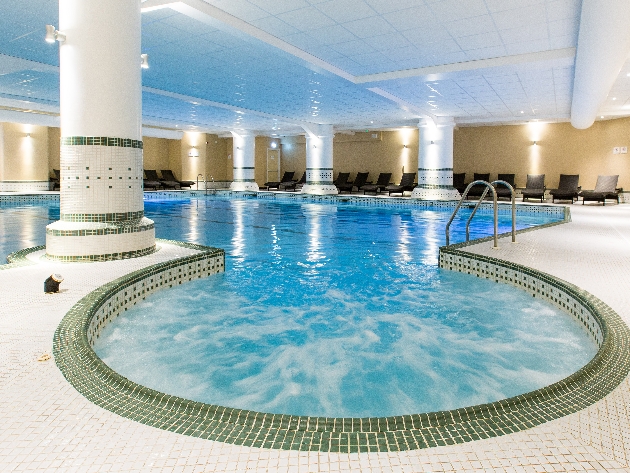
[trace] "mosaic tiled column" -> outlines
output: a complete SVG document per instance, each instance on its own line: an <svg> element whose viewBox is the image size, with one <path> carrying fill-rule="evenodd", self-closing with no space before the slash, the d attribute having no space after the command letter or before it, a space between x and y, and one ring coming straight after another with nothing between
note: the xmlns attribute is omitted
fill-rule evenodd
<svg viewBox="0 0 630 473"><path fill-rule="evenodd" d="M60 220L46 227L47 257L64 261L120 259L144 255L155 250L154 222L144 217L143 192L143 152L141 129L140 0L120 0L112 3L99 0L59 0L59 28L67 37L60 47L61 177L60 188Z"/></svg>
<svg viewBox="0 0 630 473"><path fill-rule="evenodd" d="M432 120L424 120L419 123L418 186L412 192L412 198L431 200L456 200L461 197L459 193L453 186L453 132L455 125L453 118L449 117L438 117L437 124Z"/></svg>
<svg viewBox="0 0 630 473"><path fill-rule="evenodd" d="M230 186L230 190L237 191L252 191L256 192L260 189L255 181L255 133L248 134L232 132L233 138L233 181Z"/></svg>
<svg viewBox="0 0 630 473"><path fill-rule="evenodd" d="M302 189L302 193L316 195L335 195L339 193L333 182L333 140L334 134L332 125L314 125L312 126L303 126L306 132L306 182Z"/></svg>

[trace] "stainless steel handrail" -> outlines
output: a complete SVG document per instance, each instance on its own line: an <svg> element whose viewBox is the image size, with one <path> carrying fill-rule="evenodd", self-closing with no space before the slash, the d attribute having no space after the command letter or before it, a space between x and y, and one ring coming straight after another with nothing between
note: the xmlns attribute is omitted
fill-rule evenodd
<svg viewBox="0 0 630 473"><path fill-rule="evenodd" d="M479 184L487 186L486 187L473 212L474 214L485 196L488 190L492 191L493 197L494 223L494 248L498 248L498 217L497 196L496 191L492 185L486 181L478 180L470 183L466 188L461 198L449 220L446 226L445 233L446 231L446 246L450 244L449 232L450 226L453 220L472 186ZM471 215L467 223L466 231L468 236L468 226L472 217Z"/></svg>
<svg viewBox="0 0 630 473"><path fill-rule="evenodd" d="M512 243L516 243L516 213L515 196L515 192L513 187L508 182L501 180L496 180L491 183L494 186L498 184L506 186L510 190L511 196L512 218L512 227L511 231L512 237Z"/></svg>

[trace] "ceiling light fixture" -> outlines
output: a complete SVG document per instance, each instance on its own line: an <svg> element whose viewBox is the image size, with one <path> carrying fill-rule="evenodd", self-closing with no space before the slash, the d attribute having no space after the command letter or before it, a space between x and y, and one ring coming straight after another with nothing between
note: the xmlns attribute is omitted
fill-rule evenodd
<svg viewBox="0 0 630 473"><path fill-rule="evenodd" d="M614 101L618 99L615 97L612 98L613 102Z"/></svg>
<svg viewBox="0 0 630 473"><path fill-rule="evenodd" d="M146 54L141 54L141 68L144 69L148 69L149 67L148 54L144 53Z"/></svg>
<svg viewBox="0 0 630 473"><path fill-rule="evenodd" d="M62 43L66 41L66 35L60 32L52 25L46 25L46 30L45 41L51 44L55 43L55 41Z"/></svg>

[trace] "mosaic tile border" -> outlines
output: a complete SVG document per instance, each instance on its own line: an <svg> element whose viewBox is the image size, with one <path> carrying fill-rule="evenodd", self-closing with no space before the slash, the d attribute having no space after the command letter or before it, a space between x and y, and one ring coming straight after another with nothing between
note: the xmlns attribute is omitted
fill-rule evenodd
<svg viewBox="0 0 630 473"><path fill-rule="evenodd" d="M70 136L68 137L62 137L60 141L61 146L102 146L121 147L143 149L143 142L140 140L135 140L126 138L110 137L79 136Z"/></svg>
<svg viewBox="0 0 630 473"><path fill-rule="evenodd" d="M158 249L157 245L153 245L149 247L142 249L124 252L93 255L88 255L68 256L64 255L60 256L47 254L45 259L56 261L69 263L74 262L101 262L136 258L149 255L157 251Z"/></svg>
<svg viewBox="0 0 630 473"><path fill-rule="evenodd" d="M60 220L72 222L118 222L132 220L138 220L144 218L144 211L129 211L131 212L92 214L60 214Z"/></svg>
<svg viewBox="0 0 630 473"><path fill-rule="evenodd" d="M192 401L162 393L139 385L117 374L103 363L91 348L91 342L108 322L150 293L163 287L204 276L200 261L221 251L209 249L204 253L148 267L103 286L79 301L64 318L54 337L54 355L61 372L75 388L95 404L130 419L165 430L196 437L252 447L329 452L389 452L456 444L518 432L581 410L606 396L622 381L630 370L630 330L612 309L586 291L542 272L496 259L469 254L459 249L466 244L440 248L440 267L511 284L549 301L575 316L601 347L588 364L569 377L544 388L500 401L448 411L380 418L329 418L283 415L235 409ZM174 279L173 270L184 271L180 277Z"/></svg>
<svg viewBox="0 0 630 473"><path fill-rule="evenodd" d="M69 230L59 230L47 227L46 230L46 235L66 237L78 237L104 235L113 235L135 233L144 232L154 230L154 222L148 219L141 220L121 221L109 222L105 227L88 228Z"/></svg>
<svg viewBox="0 0 630 473"><path fill-rule="evenodd" d="M302 194L293 192L258 192L250 191L246 192L216 189L207 191L207 198L225 198L254 199L301 202L326 202L371 207L389 207L430 208L449 209L454 210L459 201L447 201L423 200L398 197L365 196L357 194L323 195ZM527 204L517 203L517 215L521 213L545 214L559 217L566 220L570 214L569 207L540 204ZM206 196L206 190L193 191L162 191L146 192L144 196L145 200L176 199ZM476 213L482 214L493 214L492 202L483 202ZM499 214L511 214L511 205L508 201L499 203L498 208ZM474 208L475 202L463 204Z"/></svg>

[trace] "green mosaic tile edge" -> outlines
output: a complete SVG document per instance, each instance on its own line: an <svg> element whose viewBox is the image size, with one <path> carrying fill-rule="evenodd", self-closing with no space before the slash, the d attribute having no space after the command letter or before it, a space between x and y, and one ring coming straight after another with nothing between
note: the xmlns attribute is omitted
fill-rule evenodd
<svg viewBox="0 0 630 473"><path fill-rule="evenodd" d="M28 254L30 254L39 251L45 250L45 246L43 245L41 246L33 247L25 249L12 253L7 256L7 260L8 264L0 265L0 270L5 270L14 268L19 267L27 266L37 264L27 259Z"/></svg>
<svg viewBox="0 0 630 473"><path fill-rule="evenodd" d="M106 222L120 222L132 220L141 220L144 216L144 211L131 211L133 212L115 213L93 214L61 214L59 220L73 222L97 222L101 223Z"/></svg>
<svg viewBox="0 0 630 473"><path fill-rule="evenodd" d="M102 407L130 419L161 429L196 437L246 446L307 451L338 452L390 452L456 444L518 432L567 415L587 407L610 393L630 371L630 331L616 313L600 300L580 289L556 278L529 268L486 257L478 259L500 266L522 271L570 294L590 311L600 326L604 338L596 356L584 367L565 379L544 388L497 402L447 411L380 418L324 418L265 413L230 408L193 401L162 393L137 384L116 373L101 361L89 345L87 332L92 316L119 290L160 271L168 265L175 266L203 257L203 253L143 269L101 287L77 303L65 317L55 333L53 351L57 365L69 382L89 400ZM459 250L449 247L440 249L445 254L471 256ZM182 244L203 251L203 247Z"/></svg>
<svg viewBox="0 0 630 473"><path fill-rule="evenodd" d="M110 137L80 136L70 136L68 137L62 137L60 141L62 146L76 146L80 145L85 146L99 146L122 147L141 149L143 149L143 142L140 140L135 140L126 138Z"/></svg>

